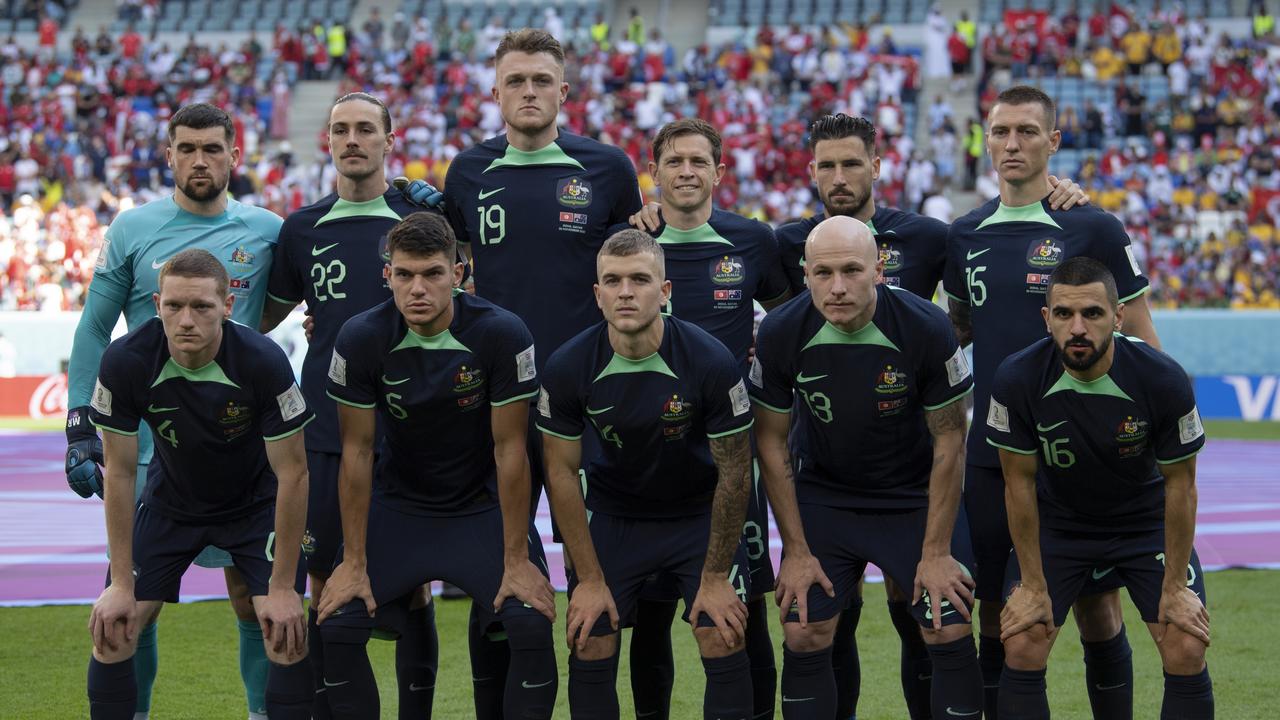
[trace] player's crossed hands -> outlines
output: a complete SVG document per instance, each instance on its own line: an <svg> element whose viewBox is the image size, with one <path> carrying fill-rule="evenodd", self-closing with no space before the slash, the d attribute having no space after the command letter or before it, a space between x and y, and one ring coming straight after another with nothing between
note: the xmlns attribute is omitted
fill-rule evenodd
<svg viewBox="0 0 1280 720"><path fill-rule="evenodd" d="M619 616L611 592L603 579L580 582L573 591L567 613L567 642L571 650L584 651L592 629L599 617L607 613L612 629L616 632L619 628Z"/></svg>
<svg viewBox="0 0 1280 720"><path fill-rule="evenodd" d="M366 566L356 564L344 559L334 570L329 580L325 584L319 600L317 623L322 623L330 616L339 611L352 600L359 598L364 601L368 615L373 618L377 605L372 592Z"/></svg>
<svg viewBox="0 0 1280 720"><path fill-rule="evenodd" d="M301 598L292 587L270 588L266 597L260 602L255 610L259 620L265 641L270 649L277 655L284 655L287 661L299 659L306 654L306 625L303 614Z"/></svg>
<svg viewBox="0 0 1280 720"><path fill-rule="evenodd" d="M775 582L775 601L780 609L780 620L785 623L793 605L797 608L801 628L806 628L808 623L808 612L807 601L809 588L817 583L830 598L835 596L833 585L826 575L816 557L807 552L783 554Z"/></svg>
<svg viewBox="0 0 1280 720"><path fill-rule="evenodd" d="M694 602L690 608L690 624L697 629L700 615L705 614L712 620L726 646L731 649L739 647L744 642L747 620L747 609L726 576L720 573L713 574L703 573Z"/></svg>
<svg viewBox="0 0 1280 720"><path fill-rule="evenodd" d="M1001 642L1006 641L1011 637L1029 629L1038 624L1045 624L1047 633L1051 634L1055 631L1051 600L1046 587L1033 587L1020 583L1010 595L1001 614Z"/></svg>
<svg viewBox="0 0 1280 720"><path fill-rule="evenodd" d="M912 605L918 603L922 597L927 597L930 607L930 614L926 616L932 620L934 630L942 630L944 615L957 612L967 621L972 621L968 607L973 603L973 592L976 587L976 583L962 565L950 555L942 555L922 558L917 567L912 600ZM942 604L944 600L951 606L944 610Z"/></svg>
<svg viewBox="0 0 1280 720"><path fill-rule="evenodd" d="M94 647L101 657L122 649L132 643L137 636L138 610L132 588L126 588L119 584L114 584L103 590L93 607L90 618L89 625Z"/></svg>
<svg viewBox="0 0 1280 720"><path fill-rule="evenodd" d="M526 604L546 617L554 624L555 618L554 588L546 577L539 572L534 564L527 559L505 563L501 585L493 603L494 612L499 614L506 599L514 598Z"/></svg>
<svg viewBox="0 0 1280 720"><path fill-rule="evenodd" d="M1163 626L1161 631L1167 631L1167 625L1172 625L1200 640L1207 646L1210 644L1209 625L1209 615L1198 595L1190 587L1181 587L1173 590L1166 589L1161 594L1158 611L1158 622Z"/></svg>

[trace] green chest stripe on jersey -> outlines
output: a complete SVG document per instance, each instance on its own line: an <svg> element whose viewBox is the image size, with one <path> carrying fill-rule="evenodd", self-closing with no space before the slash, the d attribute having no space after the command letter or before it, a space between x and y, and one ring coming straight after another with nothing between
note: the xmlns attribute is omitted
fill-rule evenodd
<svg viewBox="0 0 1280 720"><path fill-rule="evenodd" d="M802 352L816 346L823 345L874 345L889 348L900 352L899 348L873 323L869 323L859 330L852 333L845 332L826 322L802 349Z"/></svg>
<svg viewBox="0 0 1280 720"><path fill-rule="evenodd" d="M1105 375L1092 381L1086 382L1075 378L1065 371L1059 379L1045 394L1045 398L1062 391L1072 391L1082 394L1109 396L1118 398L1133 402L1131 398L1111 379L1109 375Z"/></svg>
<svg viewBox="0 0 1280 720"><path fill-rule="evenodd" d="M440 350L454 350L471 353L470 349L457 340L448 329L429 337L419 335L411 329L406 329L406 335L392 351L393 352L405 349Z"/></svg>
<svg viewBox="0 0 1280 720"><path fill-rule="evenodd" d="M1027 205L1013 207L1004 205L1002 201L994 213L985 219L977 226L976 230L980 230L990 225L1013 222L1030 222L1048 225L1061 229L1060 225L1045 211L1040 201L1038 201Z"/></svg>
<svg viewBox="0 0 1280 720"><path fill-rule="evenodd" d="M193 382L210 382L223 384L239 389L239 385L229 379L223 370L213 361L198 369L193 370L181 366L171 357L167 361L160 374L152 384L152 389L168 379L181 378Z"/></svg>
<svg viewBox="0 0 1280 720"><path fill-rule="evenodd" d="M664 228L663 232L657 239L658 243L664 245L699 243L708 243L728 245L734 247L733 243L718 234L708 222L689 230L681 230L668 225Z"/></svg>
<svg viewBox="0 0 1280 720"><path fill-rule="evenodd" d="M608 376L618 374L651 372L666 375L672 378L678 379L677 375L672 371L659 354L655 352L648 357L638 360L629 359L615 353L608 364L592 382L597 382Z"/></svg>
<svg viewBox="0 0 1280 720"><path fill-rule="evenodd" d="M490 164L483 172L486 173L497 168L508 166L563 165L574 167L585 172L585 168L582 164L565 153L556 142L552 143L536 151L522 151L508 144L503 156L494 160Z"/></svg>
<svg viewBox="0 0 1280 720"><path fill-rule="evenodd" d="M370 200L362 202L352 202L339 198L325 215L318 219L313 227L317 227L327 222L348 218L371 217L384 217L398 222L402 218L387 205L384 194Z"/></svg>

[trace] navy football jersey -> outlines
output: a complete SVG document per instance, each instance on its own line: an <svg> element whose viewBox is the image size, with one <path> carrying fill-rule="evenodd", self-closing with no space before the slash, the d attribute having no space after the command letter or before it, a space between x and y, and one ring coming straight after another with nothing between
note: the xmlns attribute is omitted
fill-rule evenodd
<svg viewBox="0 0 1280 720"><path fill-rule="evenodd" d="M1050 274L1062 261L1084 255L1102 263L1113 273L1122 302L1146 292L1147 279L1141 274L1122 223L1104 211L1087 206L1065 211L1050 211L1047 200L1020 207L1006 207L996 198L954 222L948 237L944 289L948 296L970 305L975 379L974 418L984 418L996 369L1006 357L1047 334L1042 314ZM968 435L967 462L976 466L999 468L996 450L986 443L986 424L976 422Z"/></svg>
<svg viewBox="0 0 1280 720"><path fill-rule="evenodd" d="M304 303L316 322L302 366L302 391L318 420L305 430L308 451L338 453L342 450L335 406L325 395L326 375L335 341L342 326L350 318L392 297L384 276L386 234L405 216L424 209L407 201L399 190L390 188L384 194L367 202L350 202L331 194L314 204L292 213L285 221L280 233L268 289L271 299L291 304Z"/></svg>
<svg viewBox="0 0 1280 720"><path fill-rule="evenodd" d="M542 432L568 439L580 439L589 421L602 449L595 457L587 459L585 501L589 510L620 516L655 518L684 517L708 513L719 475L710 453L708 439L730 435L748 429L752 424L749 398L739 364L719 341L695 325L675 318L665 318L663 340L657 352L639 361L615 354L609 341L607 322L598 323L562 346L547 362L535 421Z"/></svg>
<svg viewBox="0 0 1280 720"><path fill-rule="evenodd" d="M634 166L622 150L562 131L555 142L535 152L523 152L509 145L505 135L493 137L459 154L451 163L446 179L447 213L459 241L471 245L476 294L517 314L533 334L542 358L601 318L593 296L596 255L610 226L623 222L642 207Z"/></svg>
<svg viewBox="0 0 1280 720"><path fill-rule="evenodd" d="M936 219L888 207L877 207L870 221L866 223L876 237L880 259L884 260L885 283L900 287L926 299L931 299L942 277L948 225ZM804 243L813 228L827 218L824 214L787 224L778 228L777 237L782 264L793 293L798 295L806 286L804 271Z"/></svg>
<svg viewBox="0 0 1280 720"><path fill-rule="evenodd" d="M916 509L927 507L929 477L932 466L932 438L925 422L925 411L942 408L972 391L971 372L945 313L935 305L908 292L882 284L876 285L877 305L869 324L850 334L827 322L814 306L808 290L768 314L759 329L755 358L750 375L752 400L776 412L790 412L795 394L807 408L795 413L790 441L799 502L854 508Z"/></svg>
<svg viewBox="0 0 1280 720"><path fill-rule="evenodd" d="M995 377L989 408L984 418L989 445L1038 458L1037 491L1042 522L1047 527L1077 531L1147 531L1164 527L1164 480L1158 465L1178 462L1197 454L1206 442L1189 377L1173 359L1141 341L1116 334L1113 366L1100 378L1085 383L1066 371L1052 338L1044 338L1003 360Z"/></svg>
<svg viewBox="0 0 1280 720"><path fill-rule="evenodd" d="M155 452L141 501L154 511L182 522L217 523L247 516L274 501L277 481L268 461L264 441L278 440L298 432L314 418L294 378L293 371L283 350L264 334L233 322L223 322L221 343L213 361L198 369L184 368L171 357L161 319L154 318L108 346L102 360L90 406L90 416L96 427L122 434L136 434L143 420L153 429Z"/></svg>
<svg viewBox="0 0 1280 720"><path fill-rule="evenodd" d="M328 394L336 401L357 407L375 408L382 421L383 437L375 475L375 495L404 511L424 515L448 515L483 511L496 505L496 472L490 408L533 397L537 391L533 339L518 317L482 299L457 291L453 297L454 316L448 330L427 338L409 329L392 299L349 320L339 333L328 372Z"/></svg>
<svg viewBox="0 0 1280 720"><path fill-rule="evenodd" d="M749 350L754 338L754 301L769 302L787 293L786 277L781 273L773 230L766 224L715 208L707 224L690 230L680 230L664 224L653 235L664 250L666 275L672 283L671 298L663 313L694 323L722 342L745 369ZM610 229L608 235L631 227L623 223Z"/></svg>

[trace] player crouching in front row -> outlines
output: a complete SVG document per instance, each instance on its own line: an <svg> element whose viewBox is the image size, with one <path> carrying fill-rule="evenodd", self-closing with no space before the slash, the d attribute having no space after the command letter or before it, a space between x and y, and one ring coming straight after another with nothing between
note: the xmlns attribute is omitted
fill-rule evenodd
<svg viewBox="0 0 1280 720"><path fill-rule="evenodd" d="M160 271L155 299L158 316L111 344L103 355L89 415L103 431L106 466L104 493L110 560L109 584L94 605L89 624L94 646L87 679L91 718L95 720L132 720L137 702L133 666L138 629L154 621L165 601L177 602L182 574L207 544L227 550L247 582L270 662L266 694L267 711L273 720L304 720L310 716L312 690L308 666L301 596L303 577L299 566L308 481L301 429L312 419L284 352L269 338L229 320L234 300L225 267L206 250L190 249L173 256ZM140 422L155 428L157 454L134 518L134 487Z"/></svg>

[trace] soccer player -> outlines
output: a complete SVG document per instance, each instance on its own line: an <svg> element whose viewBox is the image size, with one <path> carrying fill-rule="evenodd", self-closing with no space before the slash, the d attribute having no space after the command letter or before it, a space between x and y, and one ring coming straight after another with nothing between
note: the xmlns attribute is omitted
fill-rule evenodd
<svg viewBox="0 0 1280 720"><path fill-rule="evenodd" d="M226 195L231 172L239 160L232 121L224 111L209 104L195 103L180 108L169 121L166 160L174 175L175 185L173 196L156 200L118 215L108 229L75 335L69 366L66 472L70 487L84 498L102 491L102 444L87 418L88 407L101 356L122 311L129 329L136 330L156 314L153 296L158 290L157 275L166 260L185 248L203 248L213 253L227 268L231 294L237 298L232 312L234 321L257 328L263 308L267 280L281 219L269 211L240 204ZM238 619L241 671L251 720L264 718L267 666L259 624L245 584L225 551L210 547L195 560L200 566L224 568L231 605ZM155 624L143 623L134 657L140 719L147 716L158 665L157 632ZM152 432L139 432L136 494L142 493L152 455Z"/></svg>
<svg viewBox="0 0 1280 720"><path fill-rule="evenodd" d="M1166 675L1161 718L1207 719L1214 717L1214 696L1205 658L1210 639L1203 575L1193 545L1196 506L1195 457L1206 441L1188 376L1173 359L1142 341L1117 334L1128 308L1120 301L1115 279L1101 262L1077 256L1058 265L1050 275L1043 318L1050 335L1007 358L999 365L986 415L987 442L1000 450L1009 523L1021 578L1008 597L1001 618L1001 638L1007 650L998 703L1003 718L1049 719L1045 680L1047 657L1067 612L1097 567L1108 568L1123 581L1156 643Z"/></svg>
<svg viewBox="0 0 1280 720"><path fill-rule="evenodd" d="M1112 273L1126 306L1123 331L1159 347L1144 294L1148 290L1121 222L1108 213L1090 207L1066 212L1053 211L1044 200L1050 191L1045 169L1060 140L1053 100L1038 89L1017 85L1000 93L988 116L987 147L999 177L1000 195L953 223L948 240L944 286L953 323L962 346L972 341L976 369L974 417L985 418L995 371L1004 358L1044 335L1039 315L1052 269L1071 257L1086 256L1102 262ZM996 717L996 691L1003 662L1003 647L999 640L1004 570L1012 548L1004 506L1004 484L995 450L985 442L988 425L977 422L969 436L964 500L976 554L980 626L980 655L987 692L986 717ZM1128 717L1132 711L1132 666L1119 603L1119 576L1102 566L1077 599L1076 617L1084 647L1088 692L1095 716Z"/></svg>
<svg viewBox="0 0 1280 720"><path fill-rule="evenodd" d="M551 626L556 611L539 537L531 522L528 460L525 448L530 400L537 392L533 339L517 317L491 303L457 290L463 274L451 228L438 213L413 213L388 233L388 275L393 298L349 320L339 333L328 372L328 392L338 403L342 444L340 483L344 547L319 603L319 626L326 645L324 681L334 718L379 718L378 692L365 650L376 612L431 579L445 579L466 591L481 610L483 624L502 623L511 651L503 707L505 718L551 718L558 686ZM376 418L382 421L385 434L375 470Z"/></svg>
<svg viewBox="0 0 1280 720"><path fill-rule="evenodd" d="M315 323L302 368L302 391L318 419L306 429L307 458L311 480L306 532L307 569L311 579L312 604L308 616L318 717L328 717L323 681L324 655L323 636L316 632L316 602L333 567L342 538L339 510L338 473L341 448L336 405L325 393L329 366L337 336L347 319L387 301L391 295L383 270L386 234L404 217L421 209L387 184L384 160L396 141L387 107L375 96L358 91L339 98L331 108L328 126L329 151L337 172L337 191L287 217L282 228L271 272L268 303L260 329L270 331L302 301ZM419 589L397 641L396 656L400 717L415 718L431 713L438 657L433 605L428 591Z"/></svg>
<svg viewBox="0 0 1280 720"><path fill-rule="evenodd" d="M133 657L138 641L137 629L152 623L166 601L177 602L182 574L207 544L224 548L245 581L260 623L269 664L265 708L273 720L303 720L310 717L311 692L300 594L303 576L299 565L307 494L307 474L301 430L312 419L284 352L264 335L230 320L236 298L221 259L202 249L186 249L167 259L160 271L152 306L159 314L111 344L103 354L90 406L91 422L104 430L105 461L104 496L110 557L109 584L94 605L89 624L94 646L88 673L90 716L96 720L131 720L138 702ZM139 451L138 435L143 420L155 429L156 446L141 503L135 501L134 483Z"/></svg>
<svg viewBox="0 0 1280 720"><path fill-rule="evenodd" d="M942 277L948 226L937 220L911 212L876 205L873 186L879 176L880 158L875 152L876 129L868 120L839 114L820 117L811 125L808 143L813 158L808 167L826 214L782 225L777 231L779 250L793 296L804 290L804 243L814 227L828 217L850 216L865 222L876 237L885 282L931 300ZM912 618L905 593L886 578L889 614L902 642L900 671L904 694L911 718L926 718L929 713L931 669L928 652ZM860 671L855 636L862 606L861 590L842 613L833 644L833 658L838 690L837 717L843 720L854 716L859 693ZM1089 200L1071 181L1050 177L1050 205L1066 209Z"/></svg>
<svg viewBox="0 0 1280 720"><path fill-rule="evenodd" d="M605 320L566 343L548 359L538 406L538 428L544 433L549 496L568 550L574 561L566 626L570 644L569 705L574 717L619 718L616 682L619 626L631 623L640 586L653 574L672 574L686 605L685 619L692 625L707 678L703 709L705 718L748 718L752 712L751 678L743 644L749 583L742 529L751 484L750 405L738 360L704 330L659 312L670 296L671 282L664 277L663 249L648 233L627 229L612 236L599 251L595 295ZM584 428L589 421L602 451L583 462L581 448ZM583 481L579 481L579 465L585 464Z"/></svg>
<svg viewBox="0 0 1280 720"><path fill-rule="evenodd" d="M854 218L834 217L816 226L807 243L805 270L810 290L766 316L760 328L751 378L757 441L769 497L784 542L775 595L784 617L783 714L786 718L835 718L837 696L830 653L839 613L854 597L866 563L874 562L901 588L913 588L911 612L932 659L932 717L978 717L982 703L981 678L969 620L973 582L966 566L973 564L966 534L953 531L961 496L965 427L964 398L973 386L968 364L950 329L945 313L932 303L880 282L883 265L868 227ZM805 403L792 426L791 410L795 394Z"/></svg>
<svg viewBox="0 0 1280 720"><path fill-rule="evenodd" d="M668 123L654 137L649 171L662 191L661 226L651 233L664 250L666 276L673 286L664 313L695 324L724 344L739 363L744 378L749 367L749 353L754 341L754 300L767 309L780 305L790 295L778 261L775 240L770 226L714 207L712 194L726 170L721 161L721 137L714 126L692 117ZM668 716L674 675L670 629L679 595L669 578L647 582L639 598L630 648L631 680L637 716L664 720ZM768 551L768 513L763 490L756 482L753 486L745 527L753 595L748 602L747 652L750 663L754 698L753 718L771 717L775 706L776 674L774 653L769 634L764 594L773 584L773 572ZM611 233L629 226L619 225Z"/></svg>

